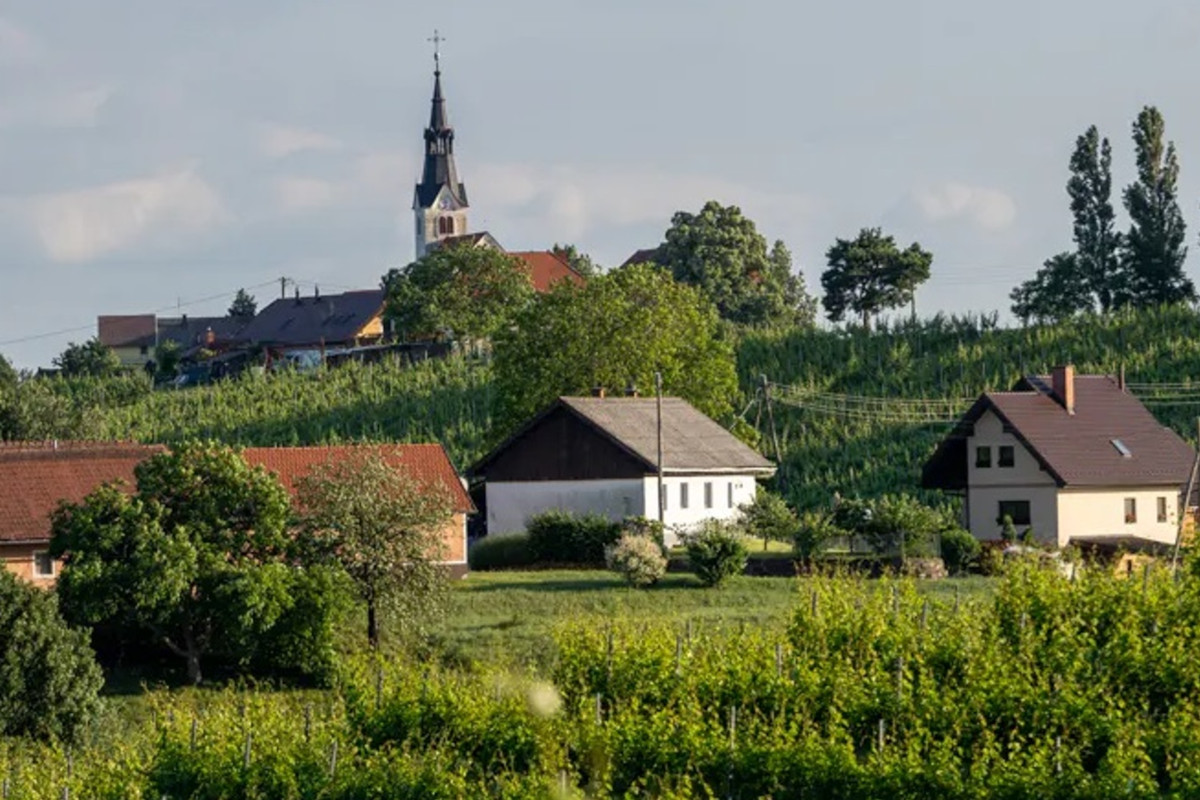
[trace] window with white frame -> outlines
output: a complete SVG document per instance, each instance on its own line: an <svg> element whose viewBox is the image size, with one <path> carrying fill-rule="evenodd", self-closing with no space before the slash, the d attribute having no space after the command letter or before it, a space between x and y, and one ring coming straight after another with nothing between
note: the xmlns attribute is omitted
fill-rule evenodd
<svg viewBox="0 0 1200 800"><path fill-rule="evenodd" d="M48 551L38 551L33 554L33 576L36 578L52 578L55 574L55 565L54 560Z"/></svg>

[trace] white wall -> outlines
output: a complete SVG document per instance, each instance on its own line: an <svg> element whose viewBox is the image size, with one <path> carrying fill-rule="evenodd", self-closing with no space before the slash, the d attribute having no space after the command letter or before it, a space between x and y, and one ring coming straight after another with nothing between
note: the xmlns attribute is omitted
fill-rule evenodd
<svg viewBox="0 0 1200 800"><path fill-rule="evenodd" d="M1130 535L1170 544L1174 543L1177 530L1179 488L1171 486L1159 487L1140 487L1132 489L1064 489L1059 492L1058 501L1059 526L1058 543L1063 546L1074 536ZM1135 498L1137 521L1128 525L1125 521L1125 498ZM1157 509L1158 498L1166 498L1167 513L1165 522L1158 522Z"/></svg>
<svg viewBox="0 0 1200 800"><path fill-rule="evenodd" d="M967 438L967 472L968 476L967 519L968 529L979 539L999 539L1001 528L998 519L1000 501L1029 501L1031 518L1029 526L1017 524L1018 533L1030 526L1039 540L1052 544L1057 541L1059 524L1056 481L1040 465L1034 457L1014 435L1005 432L1002 421L991 411L986 411L975 424L973 435ZM999 450L1000 446L1012 446L1014 451L1013 467L999 467ZM982 468L976 466L977 447L988 447L991 451L991 467Z"/></svg>
<svg viewBox="0 0 1200 800"><path fill-rule="evenodd" d="M640 478L613 480L504 482L487 481L485 486L487 511L488 535L525 530L528 519L541 512L558 509L578 514L589 513L601 514L615 520L645 513L644 481Z"/></svg>
<svg viewBox="0 0 1200 800"><path fill-rule="evenodd" d="M968 529L977 538L985 540L998 540L1001 536L1001 525L998 521L1000 501L1028 501L1030 505L1030 525L1015 524L1018 535L1028 528L1032 528L1037 539L1048 544L1053 544L1058 540L1059 530L1058 488L1052 484L1048 486L1028 486L972 487L968 493Z"/></svg>
<svg viewBox="0 0 1200 800"><path fill-rule="evenodd" d="M740 515L739 506L751 502L755 497L756 483L753 475L724 475L664 476L664 492L668 500L663 517L666 530L666 543L670 546L677 542L676 530L683 531L691 528L704 519L737 519ZM643 515L651 519L657 519L658 486L656 476L648 476L645 480L644 495L646 499ZM712 507L706 507L704 487L706 483L712 483ZM688 487L688 508L683 508L681 504L681 487L685 483ZM732 502L730 502L730 489L732 485Z"/></svg>

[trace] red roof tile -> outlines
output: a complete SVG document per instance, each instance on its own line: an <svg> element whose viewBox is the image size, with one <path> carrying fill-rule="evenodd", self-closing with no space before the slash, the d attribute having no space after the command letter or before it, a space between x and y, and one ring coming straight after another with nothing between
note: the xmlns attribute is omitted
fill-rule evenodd
<svg viewBox="0 0 1200 800"><path fill-rule="evenodd" d="M262 448L247 448L243 455L248 463L261 466L276 474L287 490L294 493L297 483L319 466L357 453L370 452L378 455L393 468L402 469L421 483L441 485L450 493L456 512L470 513L475 510L458 474L441 444L383 444L377 445L357 444L359 445Z"/></svg>
<svg viewBox="0 0 1200 800"><path fill-rule="evenodd" d="M585 278L577 272L563 259L552 251L522 251L509 253L527 263L530 270L531 279L534 289L539 292L546 292L555 284L565 280L581 286L585 283Z"/></svg>
<svg viewBox="0 0 1200 800"><path fill-rule="evenodd" d="M139 315L107 315L97 317L97 336L101 344L107 347L119 347L144 344L148 341L152 345L155 336L156 318L154 314L141 314Z"/></svg>
<svg viewBox="0 0 1200 800"><path fill-rule="evenodd" d="M134 468L152 454L162 451L162 447L121 443L17 443L0 446L0 542L31 541L48 541L50 537L50 515L61 502L79 502L94 490L107 483L122 481L132 490L134 482Z"/></svg>

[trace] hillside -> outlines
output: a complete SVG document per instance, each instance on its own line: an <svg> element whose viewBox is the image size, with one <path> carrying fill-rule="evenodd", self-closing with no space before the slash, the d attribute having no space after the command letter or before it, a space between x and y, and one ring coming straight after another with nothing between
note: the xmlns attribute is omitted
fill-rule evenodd
<svg viewBox="0 0 1200 800"><path fill-rule="evenodd" d="M989 319L935 319L865 333L797 330L745 334L739 346L739 368L744 408L764 375L774 384L793 388L792 403L775 403L777 429L783 454L782 480L786 493L801 507L827 503L834 493L868 496L888 492L918 492L919 468L964 402L985 390L1007 388L1023 373L1047 371L1055 363L1073 362L1082 372L1116 372L1123 363L1132 388L1144 397L1154 393L1146 384L1198 384L1154 390L1171 401L1150 405L1163 422L1191 437L1200 397L1200 316L1178 308L1126 314L1106 319L1084 318L1059 326L1000 329ZM490 430L492 387L490 367L480 362L453 359L404 367L397 364L351 365L322 373L251 376L213 386L151 392L144 380L132 376L108 381L52 381L29 392L55 396L37 436L79 436L171 442L193 437L211 437L240 445L286 445L358 440L441 441L459 466L470 465L502 432ZM913 409L913 399L950 399L930 407L934 423L897 422L896 417ZM863 405L858 397L884 398L886 402ZM758 410L752 406L745 420L754 425ZM759 429L769 432L764 414ZM771 455L769 435L762 446Z"/></svg>

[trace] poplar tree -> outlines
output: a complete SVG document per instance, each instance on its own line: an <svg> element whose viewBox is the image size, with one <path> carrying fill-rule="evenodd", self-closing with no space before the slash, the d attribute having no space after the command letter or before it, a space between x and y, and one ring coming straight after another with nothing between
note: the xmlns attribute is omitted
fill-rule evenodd
<svg viewBox="0 0 1200 800"><path fill-rule="evenodd" d="M1070 160L1071 175L1066 187L1074 220L1073 230L1076 249L1074 267L1092 295L1101 312L1109 312L1118 306L1124 295L1121 259L1121 235L1114 227L1115 212L1112 203L1111 148L1108 138L1101 138L1094 125L1077 138L1075 148ZM1092 304L1089 297L1086 307L1080 306L1076 311L1089 310ZM1073 293L1073 300L1079 300L1079 293Z"/></svg>
<svg viewBox="0 0 1200 800"><path fill-rule="evenodd" d="M1123 199L1132 222L1122 250L1123 267L1127 277L1129 304L1142 307L1196 300L1195 284L1182 272L1187 250L1185 245L1186 227L1177 200L1179 166L1174 143L1164 141L1165 123L1156 107L1146 106L1132 125L1137 165L1137 180L1125 189Z"/></svg>

